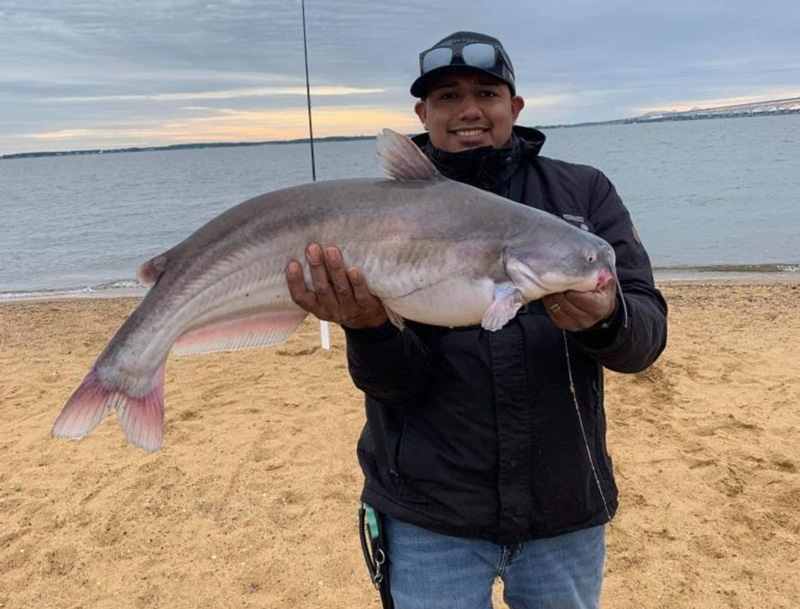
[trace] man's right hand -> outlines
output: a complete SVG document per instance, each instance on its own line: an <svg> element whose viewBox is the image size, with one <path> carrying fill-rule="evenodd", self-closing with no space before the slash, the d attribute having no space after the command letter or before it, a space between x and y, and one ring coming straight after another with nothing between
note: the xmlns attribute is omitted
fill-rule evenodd
<svg viewBox="0 0 800 609"><path fill-rule="evenodd" d="M340 251L335 247L327 247L324 253L319 244L310 244L306 250L306 257L309 264L313 289L309 289L305 281L301 265L294 260L289 263L286 270L287 281L292 300L303 309L322 320L335 322L352 329L363 329L380 327L388 321L388 316L382 302L369 292L360 270L356 268L345 269Z"/></svg>

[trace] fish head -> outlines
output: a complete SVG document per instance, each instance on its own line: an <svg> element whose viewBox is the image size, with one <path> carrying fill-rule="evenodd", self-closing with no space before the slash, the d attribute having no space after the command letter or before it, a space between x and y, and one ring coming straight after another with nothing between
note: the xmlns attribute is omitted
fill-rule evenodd
<svg viewBox="0 0 800 609"><path fill-rule="evenodd" d="M613 248L604 240L589 233L582 233L578 239L570 238L521 245L507 249L504 255L504 264L507 274L521 291L526 302L538 299L545 295L573 290L583 292L598 291L604 288L611 280L616 278L615 254Z"/></svg>

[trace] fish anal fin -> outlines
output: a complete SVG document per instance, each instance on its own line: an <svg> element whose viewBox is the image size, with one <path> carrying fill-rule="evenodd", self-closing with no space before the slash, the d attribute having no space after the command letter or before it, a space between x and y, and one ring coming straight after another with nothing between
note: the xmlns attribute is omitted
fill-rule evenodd
<svg viewBox="0 0 800 609"><path fill-rule="evenodd" d="M377 136L377 153L379 162L382 168L387 175L399 181L428 180L438 178L440 174L433 164L418 147L407 137L389 129L384 129L382 133Z"/></svg>
<svg viewBox="0 0 800 609"><path fill-rule="evenodd" d="M219 320L188 331L179 337L173 346L173 351L178 355L211 353L223 351L234 351L278 344L286 340L306 317L305 311L298 310L286 310L270 311L233 319Z"/></svg>
<svg viewBox="0 0 800 609"><path fill-rule="evenodd" d="M485 329L491 331L496 331L500 329L504 326L515 316L517 311L523 304L521 291L517 287L504 284L496 286L494 294L494 300L484 314L481 325Z"/></svg>
<svg viewBox="0 0 800 609"><path fill-rule="evenodd" d="M149 260L140 266L137 272L137 278L142 285L150 285L156 282L166 269L168 259L166 255L162 254Z"/></svg>

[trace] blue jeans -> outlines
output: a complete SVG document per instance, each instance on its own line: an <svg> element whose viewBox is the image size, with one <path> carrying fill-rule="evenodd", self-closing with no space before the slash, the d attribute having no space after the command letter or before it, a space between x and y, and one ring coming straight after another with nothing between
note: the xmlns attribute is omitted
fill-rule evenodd
<svg viewBox="0 0 800 609"><path fill-rule="evenodd" d="M388 543L390 586L396 609L492 609L491 590L496 577L502 578L504 585L504 600L511 609L598 609L602 582L605 553L605 525L599 526L551 538L534 540L514 545L498 545L487 541L446 536L385 516L385 532Z"/></svg>

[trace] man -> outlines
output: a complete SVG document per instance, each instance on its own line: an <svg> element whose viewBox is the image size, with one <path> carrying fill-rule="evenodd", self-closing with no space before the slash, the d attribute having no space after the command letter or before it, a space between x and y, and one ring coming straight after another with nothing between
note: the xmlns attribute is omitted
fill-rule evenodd
<svg viewBox="0 0 800 609"><path fill-rule="evenodd" d="M344 325L351 377L366 396L367 422L357 449L366 480L362 498L384 515L392 596L397 609L483 609L491 606L491 586L497 575L504 580L505 600L511 608L598 608L605 551L605 526L617 508L617 492L605 441L602 369L638 372L654 362L666 344L666 304L654 285L649 261L626 210L608 179L598 170L538 156L546 138L537 130L513 126L525 102L516 92L513 67L499 40L481 34L457 31L420 55L420 76L411 87L416 112L427 132L414 140L444 175L554 214L606 239L616 250L618 275L627 310L627 323L613 282L592 293L565 292L529 304L503 329L492 334L477 327L448 329L409 322L402 332L391 324L380 302L370 294L358 269L346 269L338 250L311 245L307 252L314 286L305 286L298 263L289 264L287 276L294 301L313 314Z"/></svg>

